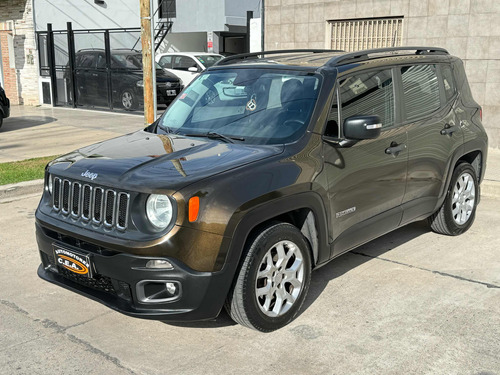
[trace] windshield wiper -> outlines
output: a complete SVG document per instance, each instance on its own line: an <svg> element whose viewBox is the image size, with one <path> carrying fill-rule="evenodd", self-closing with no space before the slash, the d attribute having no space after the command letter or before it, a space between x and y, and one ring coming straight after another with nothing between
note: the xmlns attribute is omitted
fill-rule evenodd
<svg viewBox="0 0 500 375"><path fill-rule="evenodd" d="M173 133L172 129L169 127L165 125L159 124L158 127L167 133Z"/></svg>
<svg viewBox="0 0 500 375"><path fill-rule="evenodd" d="M209 132L207 133L186 134L185 135L185 136L192 137L206 137L212 139L222 139L230 143L234 143L234 140L240 141L244 141L245 139L246 138L232 136L228 136L215 132Z"/></svg>

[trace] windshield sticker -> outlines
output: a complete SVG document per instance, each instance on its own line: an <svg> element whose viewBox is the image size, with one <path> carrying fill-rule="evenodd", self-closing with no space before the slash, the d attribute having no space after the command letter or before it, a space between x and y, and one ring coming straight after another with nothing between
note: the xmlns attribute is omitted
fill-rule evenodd
<svg viewBox="0 0 500 375"><path fill-rule="evenodd" d="M253 95L249 102L247 102L246 107L246 108L248 111L252 111L256 110L257 106L257 104L254 96Z"/></svg>
<svg viewBox="0 0 500 375"><path fill-rule="evenodd" d="M357 79L354 83L349 86L350 90L356 95L358 95L363 92L367 90L367 86L360 80L362 79Z"/></svg>

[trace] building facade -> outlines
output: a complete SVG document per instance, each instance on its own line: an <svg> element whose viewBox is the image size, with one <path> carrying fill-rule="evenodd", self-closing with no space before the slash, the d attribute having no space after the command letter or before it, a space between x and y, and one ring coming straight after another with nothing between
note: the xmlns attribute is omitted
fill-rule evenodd
<svg viewBox="0 0 500 375"><path fill-rule="evenodd" d="M33 9L31 0L4 0L0 2L0 84L5 88L7 95L13 104L18 104L35 105L39 103L38 86L38 70L37 55L33 22Z"/></svg>
<svg viewBox="0 0 500 375"><path fill-rule="evenodd" d="M500 142L500 0L318 0L265 0L265 49L320 48L350 50L394 46L429 46L444 47L464 61L470 85L475 99L483 106L483 122L489 135L491 147L499 148Z"/></svg>

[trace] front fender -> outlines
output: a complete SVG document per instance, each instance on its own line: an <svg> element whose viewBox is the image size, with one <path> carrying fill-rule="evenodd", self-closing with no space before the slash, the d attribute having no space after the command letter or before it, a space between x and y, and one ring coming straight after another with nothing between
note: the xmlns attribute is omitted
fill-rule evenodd
<svg viewBox="0 0 500 375"><path fill-rule="evenodd" d="M248 237L254 228L263 223L288 212L304 208L308 209L313 213L318 237L318 246L317 251L313 250L314 260L313 264L319 264L328 260L330 255L330 249L328 243L328 233L326 213L323 201L320 195L316 192L310 191L273 199L271 199L272 193L262 197L257 201L261 202L254 206L244 205L247 207L240 207L230 219L223 237L232 239L226 251L222 248L217 259L216 268L225 264L228 253L237 253L237 261L233 255L230 260L240 262L244 247Z"/></svg>

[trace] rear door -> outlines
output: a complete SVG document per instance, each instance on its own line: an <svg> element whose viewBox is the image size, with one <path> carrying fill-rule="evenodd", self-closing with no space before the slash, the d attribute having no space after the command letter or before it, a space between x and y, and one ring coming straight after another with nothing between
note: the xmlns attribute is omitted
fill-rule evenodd
<svg viewBox="0 0 500 375"><path fill-rule="evenodd" d="M445 188L446 178L450 170L451 156L463 143L463 136L460 124L456 117L455 110L457 102L457 94L450 68L448 64L421 64L400 67L396 78L401 81L403 109L403 115L407 124L408 134L408 150L409 154L407 187L403 202L405 210L403 224L419 217L431 214L434 210L440 196Z"/></svg>
<svg viewBox="0 0 500 375"><path fill-rule="evenodd" d="M325 170L328 181L328 192L330 204L331 234L334 244L331 255L335 255L378 236L397 227L402 217L401 203L404 195L408 152L406 147L407 139L406 129L401 124L395 109L395 92L393 76L394 69L387 68L360 72L338 79L339 108L334 102L329 120L334 120L338 117L341 125L348 117L359 115L379 115L383 126L380 137L373 139L359 141L351 147L337 147L329 143L323 143L325 163Z"/></svg>

